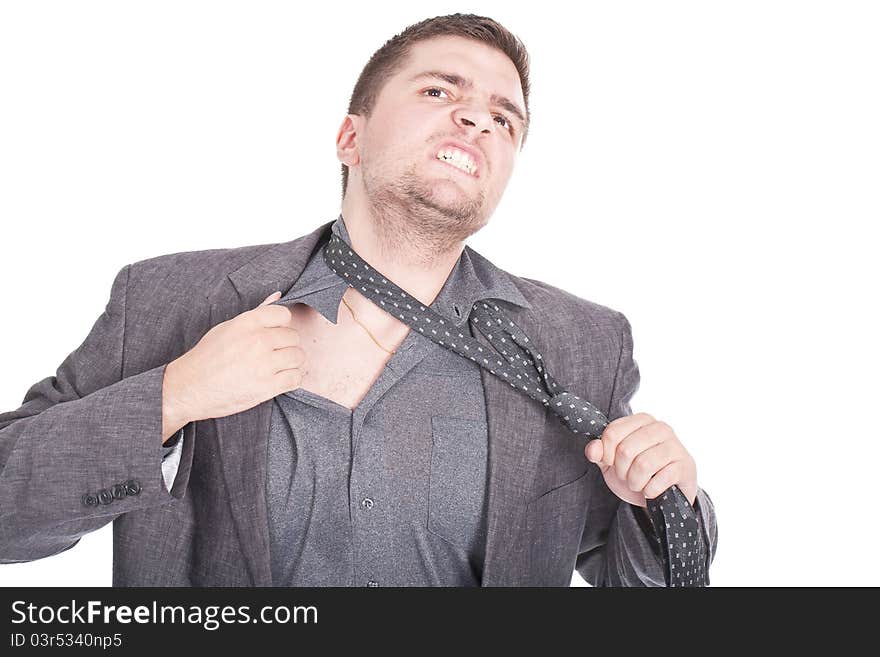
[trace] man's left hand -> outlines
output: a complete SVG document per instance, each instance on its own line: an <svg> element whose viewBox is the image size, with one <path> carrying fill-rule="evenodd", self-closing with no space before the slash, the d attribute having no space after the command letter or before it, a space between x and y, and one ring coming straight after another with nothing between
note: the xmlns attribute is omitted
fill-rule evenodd
<svg viewBox="0 0 880 657"><path fill-rule="evenodd" d="M609 489L621 499L634 505L647 507L646 499L653 499L676 483L693 507L698 489L696 464L669 425L646 413L638 413L613 420L606 426L600 438L588 442L585 449L586 458L599 466Z"/></svg>

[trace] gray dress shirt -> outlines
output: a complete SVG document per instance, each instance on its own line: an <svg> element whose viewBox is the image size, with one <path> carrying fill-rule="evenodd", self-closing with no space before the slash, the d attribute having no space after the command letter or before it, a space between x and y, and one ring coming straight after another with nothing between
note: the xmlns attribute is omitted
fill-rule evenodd
<svg viewBox="0 0 880 657"><path fill-rule="evenodd" d="M270 426L266 488L273 586L480 586L486 533L487 452L488 434L480 366L431 341L417 331L410 331L361 402L352 410L300 387L275 397ZM498 299L523 306L524 298L506 274L466 246L431 308L466 330L470 308L480 299ZM275 304L307 303L334 324L347 282L330 270L323 260L320 243L299 279ZM621 503L615 530L646 543L631 554L651 555L645 534L651 531L640 509ZM170 491L183 443L182 431L164 448L163 475ZM351 245L341 214L331 229ZM625 541L614 541L621 551L626 551Z"/></svg>

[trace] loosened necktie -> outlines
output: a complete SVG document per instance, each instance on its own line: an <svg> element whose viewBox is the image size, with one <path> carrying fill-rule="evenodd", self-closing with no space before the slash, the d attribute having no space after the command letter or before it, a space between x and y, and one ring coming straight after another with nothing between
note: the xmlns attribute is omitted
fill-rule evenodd
<svg viewBox="0 0 880 657"><path fill-rule="evenodd" d="M599 438L609 422L605 415L590 402L564 390L546 370L542 358L523 331L491 301L479 301L471 308L470 323L484 335L500 354L485 350L481 343L408 294L380 272L371 267L339 236L333 232L323 251L323 257L327 265L350 285L387 312L438 344L476 363L517 390L552 410L568 429L589 438ZM695 511L676 484L655 498L646 500L648 513L655 535L655 546L659 552L667 587L697 587L709 584L705 562L705 543Z"/></svg>

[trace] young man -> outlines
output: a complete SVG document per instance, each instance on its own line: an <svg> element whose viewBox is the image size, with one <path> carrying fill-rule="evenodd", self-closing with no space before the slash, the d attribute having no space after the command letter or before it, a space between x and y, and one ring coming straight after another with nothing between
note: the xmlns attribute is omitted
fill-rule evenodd
<svg viewBox="0 0 880 657"><path fill-rule="evenodd" d="M114 520L114 586L208 585L239 586L568 585L575 568L592 585L666 585L667 579L646 501L677 485L700 525L690 543L706 570L715 554L717 531L712 501L697 484L696 465L670 426L628 406L640 380L626 316L545 283L508 274L465 245L466 239L487 224L503 193L528 132L528 55L519 40L490 18L455 14L412 25L374 54L359 78L337 137L337 154L343 165L343 209L338 219L288 243L167 255L127 265L116 276L107 307L86 339L52 376L33 385L19 409L0 415L0 562L31 561L72 548L82 535ZM561 399L556 383L609 421L597 440L564 424L548 398ZM526 363L536 367L535 380L506 366ZM473 326L494 311L498 327ZM534 385L531 397L518 389L523 376Z"/></svg>

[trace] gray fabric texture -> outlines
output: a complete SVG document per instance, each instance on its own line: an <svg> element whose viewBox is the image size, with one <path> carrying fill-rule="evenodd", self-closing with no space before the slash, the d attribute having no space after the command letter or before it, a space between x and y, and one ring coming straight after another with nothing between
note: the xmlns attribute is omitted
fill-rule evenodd
<svg viewBox="0 0 880 657"><path fill-rule="evenodd" d="M301 388L275 398L269 443L267 487L273 582L294 586L446 586L479 585L485 544L485 505L487 473L487 433L484 396L478 366L453 355L413 330L404 339L362 401L353 410ZM509 282L463 253L431 307L456 324L465 325L467 311L476 299L497 297L516 304L524 298ZM335 324L347 283L333 273L316 250L297 284L275 304L307 303ZM346 243L351 243L341 215L330 229Z"/></svg>
<svg viewBox="0 0 880 657"><path fill-rule="evenodd" d="M113 583L117 586L273 586L269 499L270 440L274 398L235 415L189 423L182 430L176 471L169 491L163 477L161 391L165 364L194 346L209 328L254 307L274 290L291 291L335 222L329 222L291 242L168 254L124 266L114 279L106 308L84 340L51 375L30 386L20 408L0 414L0 563L30 561L71 549L84 534L113 522ZM568 431L540 405L530 402L488 373L481 371L486 431L485 545L481 548L481 586L568 586L575 568L592 586L663 586L664 577L636 509L610 493L597 467L584 457L585 440ZM622 313L583 299L541 281L509 275L466 246L468 258L493 271L522 295L523 305L498 302L539 347L547 365L572 393L591 400L611 420L631 413L630 402L639 385L630 324ZM84 506L82 495L128 480L140 481L140 493L94 507ZM700 488L695 506L709 538L710 562L717 548L717 523L711 498ZM440 518L435 527L457 526ZM452 412L452 419L474 417Z"/></svg>

